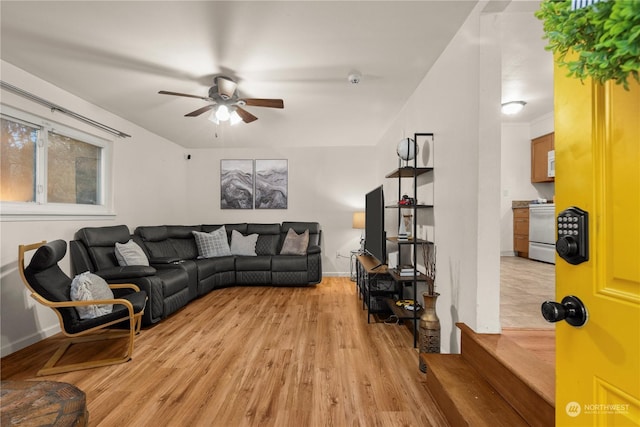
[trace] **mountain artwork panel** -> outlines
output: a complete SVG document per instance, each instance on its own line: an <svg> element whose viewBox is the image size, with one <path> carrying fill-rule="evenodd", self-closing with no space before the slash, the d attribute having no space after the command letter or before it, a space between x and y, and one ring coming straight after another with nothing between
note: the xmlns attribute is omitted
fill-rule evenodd
<svg viewBox="0 0 640 427"><path fill-rule="evenodd" d="M288 205L288 162L285 158L284 160L255 160L255 209L287 209Z"/></svg>
<svg viewBox="0 0 640 427"><path fill-rule="evenodd" d="M221 209L253 209L253 181L254 177L253 160L221 160L220 177L220 197Z"/></svg>

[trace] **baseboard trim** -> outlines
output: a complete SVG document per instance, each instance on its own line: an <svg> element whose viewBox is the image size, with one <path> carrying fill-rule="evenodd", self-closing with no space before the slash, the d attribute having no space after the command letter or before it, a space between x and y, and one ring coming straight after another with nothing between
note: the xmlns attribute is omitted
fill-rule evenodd
<svg viewBox="0 0 640 427"><path fill-rule="evenodd" d="M44 339L54 335L61 332L60 325L52 325L52 326L36 332L12 342L7 343L2 345L0 349L0 357L4 357L10 354L36 343Z"/></svg>

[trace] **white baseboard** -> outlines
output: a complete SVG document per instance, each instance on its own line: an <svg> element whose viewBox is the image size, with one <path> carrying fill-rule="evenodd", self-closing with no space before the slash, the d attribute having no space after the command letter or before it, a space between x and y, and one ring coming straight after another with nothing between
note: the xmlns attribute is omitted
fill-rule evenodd
<svg viewBox="0 0 640 427"><path fill-rule="evenodd" d="M19 339L13 342L10 342L2 345L0 349L0 357L4 357L8 355L56 334L61 332L60 325L52 325L52 326Z"/></svg>

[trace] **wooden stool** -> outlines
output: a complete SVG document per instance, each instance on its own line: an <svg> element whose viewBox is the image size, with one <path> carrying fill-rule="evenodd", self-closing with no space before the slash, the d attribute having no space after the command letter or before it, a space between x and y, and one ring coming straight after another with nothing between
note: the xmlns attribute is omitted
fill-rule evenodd
<svg viewBox="0 0 640 427"><path fill-rule="evenodd" d="M85 393L71 384L49 381L1 381L0 386L0 398L1 426L17 425L26 426L69 426L78 427L88 425L88 416Z"/></svg>

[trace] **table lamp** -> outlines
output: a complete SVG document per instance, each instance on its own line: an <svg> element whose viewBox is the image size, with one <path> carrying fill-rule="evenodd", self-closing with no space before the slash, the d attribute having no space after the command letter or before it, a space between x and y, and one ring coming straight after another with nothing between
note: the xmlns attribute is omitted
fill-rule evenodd
<svg viewBox="0 0 640 427"><path fill-rule="evenodd" d="M365 211L357 211L353 213L352 224L352 228L364 230L361 232L360 245L360 253L364 253L365 233L364 231L365 227Z"/></svg>

